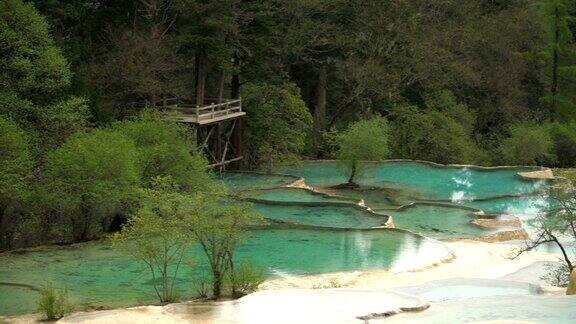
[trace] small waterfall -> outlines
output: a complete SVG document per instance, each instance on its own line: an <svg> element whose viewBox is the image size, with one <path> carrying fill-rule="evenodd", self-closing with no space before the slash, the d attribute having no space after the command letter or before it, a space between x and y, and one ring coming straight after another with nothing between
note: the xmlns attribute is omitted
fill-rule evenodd
<svg viewBox="0 0 576 324"><path fill-rule="evenodd" d="M454 177L450 178L455 185L455 189L451 195L451 201L455 203L468 200L472 200L474 198L468 195L468 191L473 185L471 181L472 171L467 167L463 167Z"/></svg>

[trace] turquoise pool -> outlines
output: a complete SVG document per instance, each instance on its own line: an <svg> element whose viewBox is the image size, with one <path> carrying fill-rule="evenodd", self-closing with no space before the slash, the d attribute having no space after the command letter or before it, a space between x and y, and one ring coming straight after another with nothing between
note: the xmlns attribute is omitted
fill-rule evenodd
<svg viewBox="0 0 576 324"><path fill-rule="evenodd" d="M360 185L387 188L401 188L415 192L427 198L451 201L467 200L500 196L505 195L532 193L543 187L546 183L539 181L529 181L520 179L517 175L518 172L535 170L533 168L519 167L515 168L481 169L466 167L443 167L423 162L405 161L393 162L366 163L366 172L356 180ZM332 161L322 162L311 161L294 166L277 168L279 172L295 175L305 178L307 185L323 187L332 186L346 182L347 178L337 163Z"/></svg>
<svg viewBox="0 0 576 324"><path fill-rule="evenodd" d="M289 184L298 179L298 177L286 175L269 175L257 173L245 172L228 172L218 175L217 177L227 189L233 192L237 191L257 189L266 189L278 187Z"/></svg>
<svg viewBox="0 0 576 324"><path fill-rule="evenodd" d="M487 170L459 167L440 167L418 162L396 162L370 163L367 172L357 180L363 185L362 190L327 190L339 197L313 193L309 190L283 187L304 176L307 185L327 187L346 181L335 162L306 162L296 166L281 168L282 175L269 175L254 173L227 173L217 177L236 197L257 200L254 206L263 216L284 224L255 229L252 238L240 247L236 255L238 259L249 259L267 269L269 276L287 276L380 268L401 271L428 266L451 256L451 252L442 243L424 236L440 239L483 236L491 232L469 224L471 210L459 207L468 206L499 214L534 214L542 211L541 202L534 193L546 187L546 182L524 181L515 176L517 172L527 168L508 168ZM67 286L75 303L82 306L105 307L116 307L153 302L155 298L147 270L139 263L121 254L104 243L93 242L65 247L47 247L30 252L0 254L0 315L26 314L36 310L37 288L48 279ZM191 249L191 255L196 256L197 266L192 269L185 267L177 284L182 297L187 298L193 294L193 285L205 270L205 262L198 250ZM387 219L384 215L391 215L397 228L409 230L369 229L383 224ZM398 208L411 202L436 200L451 206L419 204L409 208ZM353 206L360 201L382 214L378 215L358 206Z"/></svg>
<svg viewBox="0 0 576 324"><path fill-rule="evenodd" d="M37 293L34 289L6 284L24 284L34 287L40 286L48 279L52 280L59 286L66 286L75 305L98 307L119 307L155 301L149 271L140 263L119 253L106 244L94 242L65 247L44 248L38 251L19 254L9 253L0 255L0 315L10 315L36 312ZM442 243L403 231L382 229L376 230L344 230L272 228L263 230L255 230L252 238L238 249L237 259L248 259L266 268L270 276L282 276L344 271L361 269L384 268L394 270L403 270L425 266L450 256L450 252ZM193 294L193 284L202 272L202 266L191 269L183 267L178 288L183 299ZM199 260L203 260L198 251L191 251Z"/></svg>
<svg viewBox="0 0 576 324"><path fill-rule="evenodd" d="M285 205L254 204L255 210L265 217L271 219L290 223L314 226L362 229L370 228L384 225L388 220L388 216L374 214L355 206L318 206L312 207Z"/></svg>
<svg viewBox="0 0 576 324"><path fill-rule="evenodd" d="M306 189L300 188L273 188L275 189L261 190L252 190L244 191L239 195L241 197L273 202L310 203L336 203L357 204L360 199L355 199L351 198L330 196L325 194L316 193Z"/></svg>
<svg viewBox="0 0 576 324"><path fill-rule="evenodd" d="M471 210L444 206L422 205L417 205L419 204L398 210L387 210L382 212L393 217L393 220L396 227L406 229L429 237L441 239L470 238L485 236L496 231L476 226L470 223L474 218Z"/></svg>

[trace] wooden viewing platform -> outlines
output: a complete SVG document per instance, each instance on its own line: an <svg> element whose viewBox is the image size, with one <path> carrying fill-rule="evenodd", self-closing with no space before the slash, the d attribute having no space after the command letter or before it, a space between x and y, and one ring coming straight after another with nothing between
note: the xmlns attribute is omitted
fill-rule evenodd
<svg viewBox="0 0 576 324"><path fill-rule="evenodd" d="M229 165L242 159L241 149L242 135L242 117L247 114L242 110L241 99L227 99L213 100L219 103L212 103L208 105L198 105L194 102L189 100L183 100L176 98L169 98L157 103L151 107L159 109L165 113L166 119L191 125L194 130L198 147L202 149L208 159L210 167L224 169Z"/></svg>
<svg viewBox="0 0 576 324"><path fill-rule="evenodd" d="M219 122L244 116L246 113L242 111L241 99L226 100L222 103L212 104L205 106L199 106L180 102L176 99L167 99L162 101L161 108L169 113L173 113L174 119L180 122L188 123L192 123L200 125L205 125Z"/></svg>

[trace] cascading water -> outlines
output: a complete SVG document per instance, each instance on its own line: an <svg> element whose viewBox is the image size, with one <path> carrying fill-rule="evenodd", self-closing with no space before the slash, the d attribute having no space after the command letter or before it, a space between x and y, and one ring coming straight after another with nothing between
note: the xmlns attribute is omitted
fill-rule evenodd
<svg viewBox="0 0 576 324"><path fill-rule="evenodd" d="M457 203L468 200L473 200L473 196L470 196L469 191L473 185L471 179L472 173L468 167L465 167L455 175L452 179L456 189L452 192L451 199L452 202Z"/></svg>

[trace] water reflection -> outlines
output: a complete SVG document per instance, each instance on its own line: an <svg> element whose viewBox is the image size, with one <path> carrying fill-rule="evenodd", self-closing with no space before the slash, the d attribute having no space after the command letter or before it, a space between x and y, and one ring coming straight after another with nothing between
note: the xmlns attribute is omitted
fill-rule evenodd
<svg viewBox="0 0 576 324"><path fill-rule="evenodd" d="M333 230L274 228L265 230L255 230L252 238L238 249L237 259L249 259L268 269L270 276L281 276L324 273L365 269L388 269L392 267L396 270L428 265L450 256L450 251L441 243L397 230ZM0 277L3 281L26 284L38 287L50 278L57 285L67 286L74 302L80 305L119 307L155 301L154 294L150 284L150 275L141 264L120 254L113 249L108 249L104 243L93 242L66 248L52 248L48 250L18 254L0 254L0 265L10 261L10 267L0 267ZM36 311L36 291L0 285L0 309L3 315L21 314ZM177 283L179 292L183 298L191 297L193 284L205 270L201 265L203 258L198 250L193 250L198 266L182 269L181 278Z"/></svg>

